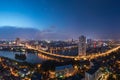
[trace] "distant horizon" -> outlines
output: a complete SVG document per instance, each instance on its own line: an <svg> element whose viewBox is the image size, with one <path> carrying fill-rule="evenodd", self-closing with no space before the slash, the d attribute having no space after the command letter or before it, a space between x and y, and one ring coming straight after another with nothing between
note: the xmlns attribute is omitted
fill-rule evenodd
<svg viewBox="0 0 120 80"><path fill-rule="evenodd" d="M30 38L31 39L55 39L71 39L71 38L75 39L81 35L84 35L88 37L88 38L101 39L119 39L120 37L120 11L120 4L119 6L120 1L108 0L61 0L0 0L0 26L13 26L17 28L13 30L17 30L18 31L13 31L9 29L6 29L9 31L4 30L0 32L0 36L3 38L14 38L19 35L20 37L24 37L28 39ZM17 29L19 28L23 28L24 32L23 32L20 30ZM36 36L31 36L31 34L33 34ZM30 28L29 29L29 30L26 29Z"/></svg>
<svg viewBox="0 0 120 80"><path fill-rule="evenodd" d="M52 34L51 33L50 30L46 30L40 31L39 29L29 28L20 27L12 26L0 26L0 30L3 29L1 30L3 30L2 34L1 31L0 32L1 33L0 35L0 40L14 40L18 37L22 39L23 40L73 40L71 39L78 40L79 36L83 35L86 36L87 39L100 40L115 40L113 39L115 38L110 38L106 39L102 38L92 38L91 36L91 38L83 34L80 35L75 38L70 37L72 38L68 38L62 39L63 38L57 39L58 38L52 39L52 36L50 35L49 37L48 34L46 38L42 38L41 35L42 34L46 34L44 33L50 34L48 33ZM31 38L34 33L39 33L35 36L38 36L37 39L35 38ZM4 34L5 31L6 33L6 31L10 31L8 33L10 34ZM3 37L5 36L1 37L1 35L3 34L6 36L6 38ZM24 36L27 36L29 37L26 39ZM19 34L15 36L14 35L13 34ZM23 37L22 38L21 34L24 35ZM28 34L27 33L23 33L25 32L26 32L27 30ZM7 39L7 35L10 37L8 38ZM120 39L115 39L116 40L120 40ZM22 30L25 31L23 32L22 33ZM30 32L35 31L32 33ZM14 31L15 29L17 31ZM12 39L13 36L15 37L13 38ZM11 31L12 29L13 31ZM29 34L29 36L27 35ZM48 37L50 38L47 38Z"/></svg>

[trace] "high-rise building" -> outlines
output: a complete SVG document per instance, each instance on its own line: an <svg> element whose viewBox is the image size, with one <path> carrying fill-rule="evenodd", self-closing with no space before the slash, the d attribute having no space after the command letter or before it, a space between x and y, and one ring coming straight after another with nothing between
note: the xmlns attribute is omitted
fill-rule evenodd
<svg viewBox="0 0 120 80"><path fill-rule="evenodd" d="M79 37L78 50L78 56L82 55L86 55L86 37L82 35L82 36Z"/></svg>
<svg viewBox="0 0 120 80"><path fill-rule="evenodd" d="M87 44L92 44L93 39L92 41L92 39L87 39Z"/></svg>
<svg viewBox="0 0 120 80"><path fill-rule="evenodd" d="M92 39L87 39L87 46L89 49L92 45L93 41Z"/></svg>
<svg viewBox="0 0 120 80"><path fill-rule="evenodd" d="M20 38L16 38L16 42L15 40L17 46L18 45L19 45L21 41L20 42Z"/></svg>

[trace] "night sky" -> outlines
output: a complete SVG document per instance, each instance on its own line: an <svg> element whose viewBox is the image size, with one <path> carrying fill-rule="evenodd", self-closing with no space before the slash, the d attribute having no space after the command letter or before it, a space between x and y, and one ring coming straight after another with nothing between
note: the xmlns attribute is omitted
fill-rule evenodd
<svg viewBox="0 0 120 80"><path fill-rule="evenodd" d="M83 35L87 36L88 38L101 39L119 39L120 35L120 10L120 0L0 0L0 26L10 26L21 29L22 28L26 28L24 29L30 28L34 30L39 30L39 37L37 34L37 37L51 39L65 39L78 38L78 36ZM2 33L1 32L0 36L4 36L1 34L6 34L6 32ZM12 30L9 34L13 34ZM45 37L41 37L41 35L43 36ZM0 37L3 38L5 37Z"/></svg>

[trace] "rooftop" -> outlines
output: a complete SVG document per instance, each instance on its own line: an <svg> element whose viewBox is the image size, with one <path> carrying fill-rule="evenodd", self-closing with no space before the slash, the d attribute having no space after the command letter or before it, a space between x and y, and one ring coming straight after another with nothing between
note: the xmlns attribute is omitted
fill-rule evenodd
<svg viewBox="0 0 120 80"><path fill-rule="evenodd" d="M100 66L92 66L87 72L87 73L92 75L98 70Z"/></svg>
<svg viewBox="0 0 120 80"><path fill-rule="evenodd" d="M70 63L69 65L59 66L54 69L57 70L63 70L67 68L72 68L73 67Z"/></svg>

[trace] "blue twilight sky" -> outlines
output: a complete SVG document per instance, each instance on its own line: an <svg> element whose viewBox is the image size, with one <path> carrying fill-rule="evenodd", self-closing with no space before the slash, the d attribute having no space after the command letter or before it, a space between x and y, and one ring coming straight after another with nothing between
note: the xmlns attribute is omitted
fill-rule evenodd
<svg viewBox="0 0 120 80"><path fill-rule="evenodd" d="M66 37L69 38L76 38L80 35L83 34L87 36L89 38L118 38L120 37L119 33L120 35L120 1L118 0L0 0L0 26L14 26L17 28L31 28L38 29L42 32L48 32L50 36L48 38L52 37L56 38L58 38L54 36L60 36L61 39Z"/></svg>

